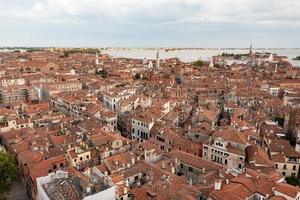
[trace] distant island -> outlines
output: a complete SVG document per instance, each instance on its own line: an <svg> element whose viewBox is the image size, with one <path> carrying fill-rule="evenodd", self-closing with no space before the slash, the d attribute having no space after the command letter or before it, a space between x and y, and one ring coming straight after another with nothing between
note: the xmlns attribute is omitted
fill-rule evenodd
<svg viewBox="0 0 300 200"><path fill-rule="evenodd" d="M224 52L219 56L223 57L232 58L238 60L239 60L243 57L248 56L250 55L248 53L244 54L240 54L228 53Z"/></svg>
<svg viewBox="0 0 300 200"><path fill-rule="evenodd" d="M293 58L293 60L300 60L300 56L296 56L298 57Z"/></svg>

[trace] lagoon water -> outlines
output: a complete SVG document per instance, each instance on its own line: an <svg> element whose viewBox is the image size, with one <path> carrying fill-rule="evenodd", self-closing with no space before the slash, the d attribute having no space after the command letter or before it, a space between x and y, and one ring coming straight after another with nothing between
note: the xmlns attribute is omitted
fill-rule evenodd
<svg viewBox="0 0 300 200"><path fill-rule="evenodd" d="M207 49L199 50L201 49L191 50L186 50L182 50L168 51L160 50L160 59L172 58L176 57L185 62L191 62L199 59L206 60L211 60L211 57L215 55L222 54L223 52L230 53L240 54L241 53L247 53L250 51L246 49ZM142 59L144 58L149 59L155 59L156 57L157 50L153 49L109 49L101 52L116 57L135 58ZM293 60L296 56L300 56L300 49L259 49L254 51L262 52L266 52L275 53L282 56L287 56L292 64L296 66L300 67L300 61Z"/></svg>

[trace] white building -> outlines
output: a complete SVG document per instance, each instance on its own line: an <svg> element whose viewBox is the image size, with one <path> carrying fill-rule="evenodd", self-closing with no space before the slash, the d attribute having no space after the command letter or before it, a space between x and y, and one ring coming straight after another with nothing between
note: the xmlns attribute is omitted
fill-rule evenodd
<svg viewBox="0 0 300 200"><path fill-rule="evenodd" d="M131 89L125 89L120 91L114 92L108 92L104 94L103 95L103 99L104 105L108 108L113 111L118 111L118 102L121 100L127 99L136 93L135 89Z"/></svg>
<svg viewBox="0 0 300 200"><path fill-rule="evenodd" d="M300 153L300 130L298 130L297 137L296 145L295 150Z"/></svg>
<svg viewBox="0 0 300 200"><path fill-rule="evenodd" d="M269 94L271 94L273 96L278 96L280 89L280 87L274 86L270 86L269 89Z"/></svg>
<svg viewBox="0 0 300 200"><path fill-rule="evenodd" d="M25 79L23 78L2 78L1 81L1 85L5 87L12 85L25 85L26 83Z"/></svg>
<svg viewBox="0 0 300 200"><path fill-rule="evenodd" d="M136 117L132 118L132 139L136 139L139 141L143 142L144 140L148 140L150 136L150 131L154 124L155 120L156 119L145 117L144 117L138 116L140 117Z"/></svg>
<svg viewBox="0 0 300 200"><path fill-rule="evenodd" d="M116 188L110 179L101 173L98 169L94 167L94 168L89 170L86 174L82 174L79 176L69 176L68 172L60 170L51 173L46 176L37 178L37 189L38 193L37 195L37 199L42 200L68 199L71 196L77 199L90 200L116 200ZM80 177L87 176L87 180Z"/></svg>

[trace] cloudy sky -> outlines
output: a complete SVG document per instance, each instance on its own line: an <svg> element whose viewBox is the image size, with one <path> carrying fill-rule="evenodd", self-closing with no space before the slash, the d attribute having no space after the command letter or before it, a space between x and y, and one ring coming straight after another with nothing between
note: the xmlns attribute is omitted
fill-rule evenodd
<svg viewBox="0 0 300 200"><path fill-rule="evenodd" d="M105 46L140 47L248 47L252 40L255 47L300 47L300 0L0 0L0 46L78 46L101 47Z"/></svg>

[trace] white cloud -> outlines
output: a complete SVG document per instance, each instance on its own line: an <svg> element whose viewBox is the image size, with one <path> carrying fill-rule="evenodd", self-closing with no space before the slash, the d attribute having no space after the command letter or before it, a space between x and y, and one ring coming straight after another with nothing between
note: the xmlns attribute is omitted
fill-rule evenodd
<svg viewBox="0 0 300 200"><path fill-rule="evenodd" d="M48 20L63 20L72 19L76 20L81 19L81 20L93 18L102 19L112 19L137 22L141 22L145 21L150 23L154 23L158 21L161 23L190 23L213 22L239 22L275 24L300 24L300 0L208 0L118 0L31 0L27 6L24 2L21 6L18 0L11 3L0 3L0 16L2 19L9 18L15 19Z"/></svg>

